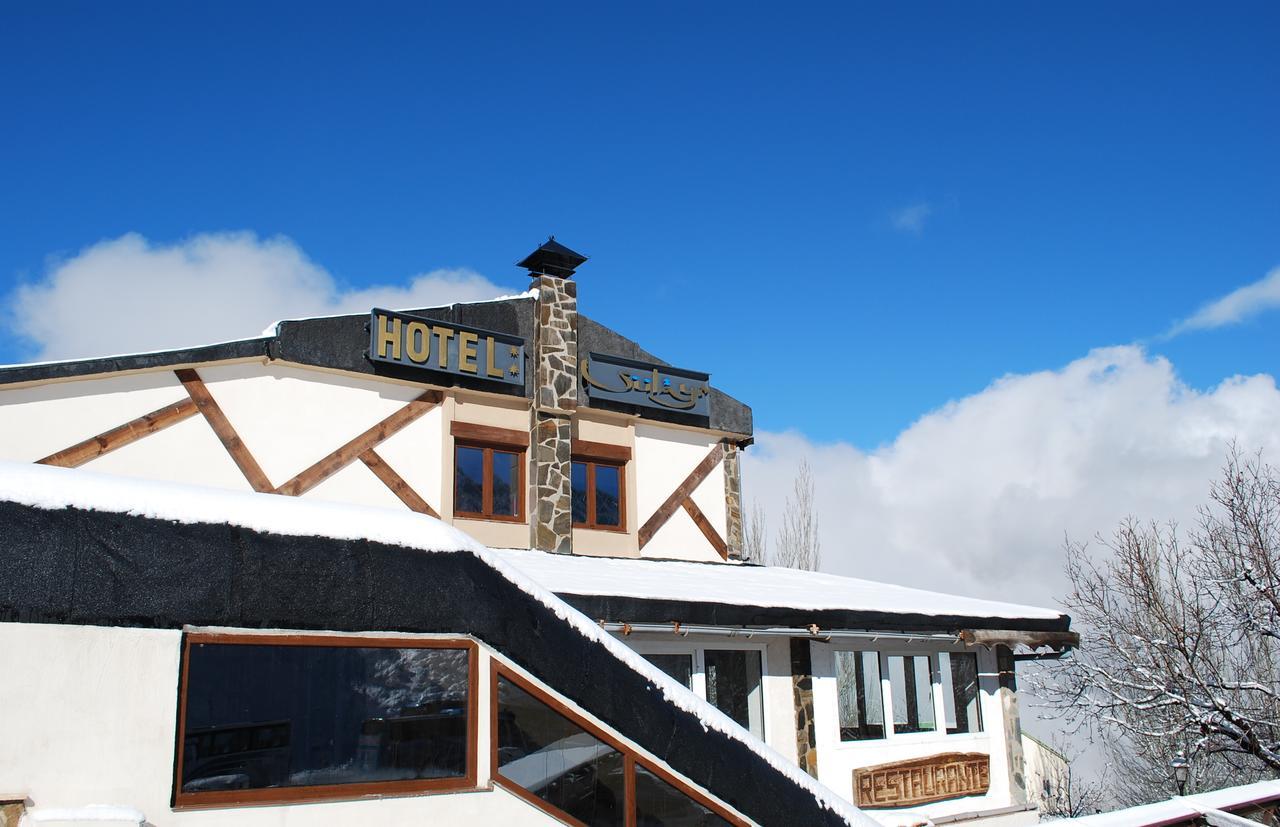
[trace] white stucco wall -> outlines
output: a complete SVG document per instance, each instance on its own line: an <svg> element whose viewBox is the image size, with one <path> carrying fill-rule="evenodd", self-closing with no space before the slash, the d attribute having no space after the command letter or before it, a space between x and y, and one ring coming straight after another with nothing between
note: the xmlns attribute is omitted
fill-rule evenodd
<svg viewBox="0 0 1280 827"><path fill-rule="evenodd" d="M637 422L635 429L636 497L640 523L646 521L706 456L718 440L709 434ZM720 557L684 509L679 509L641 551L641 556L710 561L719 561ZM723 465L719 464L692 494L692 499L723 538L727 538L727 523L725 503Z"/></svg>
<svg viewBox="0 0 1280 827"><path fill-rule="evenodd" d="M5 669L0 685L0 789L26 795L36 811L104 804L141 810L151 825L242 825L280 827L370 824L509 824L552 825L561 823L499 787L463 792L353 801L175 811L169 807L173 773L180 639L179 631L12 623L0 623L0 653ZM480 715L482 744L487 736L488 715ZM488 778L487 756L482 753L481 778ZM488 668L481 668L482 687L486 686Z"/></svg>

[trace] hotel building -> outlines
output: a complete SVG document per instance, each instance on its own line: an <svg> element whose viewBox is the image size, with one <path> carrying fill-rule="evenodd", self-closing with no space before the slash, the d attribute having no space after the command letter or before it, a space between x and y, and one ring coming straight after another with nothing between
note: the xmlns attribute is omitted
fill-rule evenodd
<svg viewBox="0 0 1280 827"><path fill-rule="evenodd" d="M708 373L676 367L578 311L576 270L586 259L551 239L520 263L533 277L528 293L492 301L279 322L268 335L197 348L0 368L0 635L1 685L0 811L46 820L163 824L487 823L660 825L731 824L1030 824L1039 820L1026 787L1015 668L1020 658L1057 656L1078 642L1062 612L742 562L741 454L752 444L751 408L713 386Z"/></svg>

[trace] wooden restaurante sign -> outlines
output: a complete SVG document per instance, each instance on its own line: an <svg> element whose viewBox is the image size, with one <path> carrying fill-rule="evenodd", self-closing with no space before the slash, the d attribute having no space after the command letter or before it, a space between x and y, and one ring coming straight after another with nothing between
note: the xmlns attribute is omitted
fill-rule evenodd
<svg viewBox="0 0 1280 827"><path fill-rule="evenodd" d="M523 386L524 340L519 337L375 308L371 312L369 357L372 361L420 368L491 381Z"/></svg>
<svg viewBox="0 0 1280 827"><path fill-rule="evenodd" d="M989 755L981 753L947 753L911 760L855 769L853 775L855 802L858 807L896 807L918 805L958 797L986 794L990 783Z"/></svg>

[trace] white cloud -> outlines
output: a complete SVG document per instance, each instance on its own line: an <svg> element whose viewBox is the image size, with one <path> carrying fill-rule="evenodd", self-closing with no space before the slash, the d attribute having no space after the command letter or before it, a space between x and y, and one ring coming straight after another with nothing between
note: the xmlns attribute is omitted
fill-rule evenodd
<svg viewBox="0 0 1280 827"><path fill-rule="evenodd" d="M1165 336L1171 337L1191 330L1210 329L1239 323L1268 310L1280 308L1280 266L1273 269L1262 279L1234 290L1226 295L1203 306L1192 315L1174 325Z"/></svg>
<svg viewBox="0 0 1280 827"><path fill-rule="evenodd" d="M933 212L933 208L930 204L922 202L892 211L890 215L890 223L894 230L919 235L923 230L926 222Z"/></svg>
<svg viewBox="0 0 1280 827"><path fill-rule="evenodd" d="M1233 377L1202 393L1180 382L1169 362L1133 346L1098 349L1059 370L1003 377L981 392L949 404L915 422L886 447L868 453L846 443L816 443L795 432L757 434L757 444L746 453L744 468L745 501L765 505L771 528L780 525L781 506L801 457L808 457L816 479L824 569L838 573L969 595L1051 606L1065 593L1062 551L1064 535L1083 540L1109 533L1124 516L1192 522L1233 438L1245 449L1264 448L1273 462L1280 462L1280 394L1271 376Z"/></svg>
<svg viewBox="0 0 1280 827"><path fill-rule="evenodd" d="M366 311L375 305L393 308L417 307L486 299L514 291L499 287L480 274L464 269L439 269L409 278L405 284L344 289L289 238L260 239L251 233L207 233L172 244L152 244L136 233L94 244L70 258L53 264L39 281L18 287L10 297L5 323L13 333L35 344L38 359L57 359L154 350L256 336L278 319Z"/></svg>

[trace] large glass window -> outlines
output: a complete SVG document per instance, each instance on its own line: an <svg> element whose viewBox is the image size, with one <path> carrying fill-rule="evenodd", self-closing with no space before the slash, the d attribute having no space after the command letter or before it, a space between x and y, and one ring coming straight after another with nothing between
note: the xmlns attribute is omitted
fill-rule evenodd
<svg viewBox="0 0 1280 827"><path fill-rule="evenodd" d="M837 651L835 656L840 735L841 741L852 741L885 738L882 688L878 653Z"/></svg>
<svg viewBox="0 0 1280 827"><path fill-rule="evenodd" d="M498 683L497 771L500 776L560 811L588 825L623 825L625 820L626 790L624 756L612 746L598 739L506 678L500 677Z"/></svg>
<svg viewBox="0 0 1280 827"><path fill-rule="evenodd" d="M574 460L571 468L572 500L572 518L574 526L584 528L610 529L614 530L624 528L623 498L624 469L622 465L590 460Z"/></svg>
<svg viewBox="0 0 1280 827"><path fill-rule="evenodd" d="M914 733L934 731L936 727L933 699L930 659L927 655L890 655L886 659L892 694L893 730L895 734Z"/></svg>
<svg viewBox="0 0 1280 827"><path fill-rule="evenodd" d="M641 827L716 827L742 823L709 797L650 762L522 678L495 664L494 720L496 725L493 759L496 782L566 823L608 827L632 824Z"/></svg>
<svg viewBox="0 0 1280 827"><path fill-rule="evenodd" d="M237 638L189 638L181 698L181 750L178 763L178 803L286 800L474 786L474 716L471 693L471 649L465 644L428 647L405 641L388 642L361 638L314 638L324 645L248 636Z"/></svg>
<svg viewBox="0 0 1280 827"><path fill-rule="evenodd" d="M761 681L761 653L756 650L718 650L708 649L703 653L706 681L706 700L756 736L763 737L763 705Z"/></svg>
<svg viewBox="0 0 1280 827"><path fill-rule="evenodd" d="M940 653L939 658L940 671L942 676L946 731L951 734L982 731L978 678L977 657L971 653Z"/></svg>
<svg viewBox="0 0 1280 827"><path fill-rule="evenodd" d="M523 452L492 447L458 443L455 447L455 476L454 513L458 516L487 519L519 521L523 519Z"/></svg>

